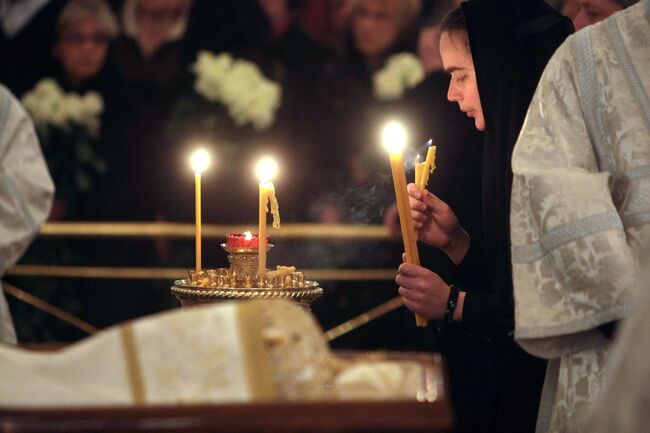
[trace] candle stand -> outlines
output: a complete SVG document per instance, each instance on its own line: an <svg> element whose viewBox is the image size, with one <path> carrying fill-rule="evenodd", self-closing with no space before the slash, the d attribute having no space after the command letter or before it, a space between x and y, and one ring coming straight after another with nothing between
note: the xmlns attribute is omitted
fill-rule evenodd
<svg viewBox="0 0 650 433"><path fill-rule="evenodd" d="M229 268L220 268L189 272L189 278L175 281L171 290L183 307L210 302L229 300L274 299L289 299L297 302L309 310L311 302L322 295L323 291L318 282L305 280L303 272L296 272L295 268L283 267L274 271L270 269L262 279L258 275L258 248L232 247L222 244L222 248L228 252ZM272 245L268 245L267 251L271 249Z"/></svg>

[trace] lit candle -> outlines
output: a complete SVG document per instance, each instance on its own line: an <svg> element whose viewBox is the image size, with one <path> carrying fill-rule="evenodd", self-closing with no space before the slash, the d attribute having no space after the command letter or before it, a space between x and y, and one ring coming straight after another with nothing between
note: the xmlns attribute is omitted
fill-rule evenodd
<svg viewBox="0 0 650 433"><path fill-rule="evenodd" d="M425 189L428 183L429 176L435 169L436 146L432 144L432 140L431 139L427 141L426 146L428 147L425 161L422 163L421 174L418 179L416 175L416 184L421 191Z"/></svg>
<svg viewBox="0 0 650 433"><path fill-rule="evenodd" d="M406 142L406 132L403 126L396 122L390 122L383 128L383 142L389 153L391 169L396 197L403 241L406 257L406 262L419 265L420 262L417 247L417 240L411 215L402 152ZM428 322L422 317L416 314L416 322L417 326L426 327Z"/></svg>
<svg viewBox="0 0 650 433"><path fill-rule="evenodd" d="M268 204L271 203L271 211L274 218L273 227L278 229L280 225L278 204L275 195L275 188L271 181L277 173L278 169L277 163L272 159L267 157L259 161L256 167L256 172L260 181L259 186L259 224L258 233L259 243L258 252L259 256L258 273L258 278L265 278L266 270L267 234L266 219L266 215L268 211Z"/></svg>
<svg viewBox="0 0 650 433"><path fill-rule="evenodd" d="M210 154L204 149L198 149L190 156L190 163L195 173L195 242L196 264L196 270L200 271L202 267L201 238L201 177L202 173L208 166L210 162Z"/></svg>
<svg viewBox="0 0 650 433"><path fill-rule="evenodd" d="M417 155L415 163L415 184L418 185L420 184L424 167L424 162L420 162L420 155Z"/></svg>

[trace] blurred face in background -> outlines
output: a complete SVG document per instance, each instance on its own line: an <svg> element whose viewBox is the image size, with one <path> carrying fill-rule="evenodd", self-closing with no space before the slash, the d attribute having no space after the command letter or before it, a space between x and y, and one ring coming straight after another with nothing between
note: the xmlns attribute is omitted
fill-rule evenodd
<svg viewBox="0 0 650 433"><path fill-rule="evenodd" d="M150 55L154 53L166 42L169 35L177 22L184 15L186 3L182 0L138 0L135 10L135 14L138 27L138 38L140 47L145 55Z"/></svg>
<svg viewBox="0 0 650 433"><path fill-rule="evenodd" d="M336 33L343 33L349 25L353 10L353 0L330 0L331 8L331 20L333 28Z"/></svg>
<svg viewBox="0 0 650 433"><path fill-rule="evenodd" d="M577 31L587 26L601 21L608 17L614 13L623 9L620 4L613 0L578 0L580 8L573 19L573 23Z"/></svg>
<svg viewBox="0 0 650 433"><path fill-rule="evenodd" d="M97 19L89 17L62 29L53 50L54 57L59 61L66 77L71 84L77 85L97 75L105 63L109 47L110 37L102 29Z"/></svg>
<svg viewBox="0 0 650 433"><path fill-rule="evenodd" d="M486 128L484 116L479 94L475 70L472 57L469 48L463 38L467 38L466 34L461 35L457 34L452 35L448 32L444 32L441 37L440 42L440 52L445 72L449 73L451 77L447 96L449 101L458 103L460 110L470 117L474 119L476 129L483 132Z"/></svg>
<svg viewBox="0 0 650 433"><path fill-rule="evenodd" d="M268 19L272 22L280 21L286 19L289 15L289 9L288 0L258 0L259 5L263 10Z"/></svg>
<svg viewBox="0 0 650 433"><path fill-rule="evenodd" d="M442 69L442 61L440 55L439 47L441 34L441 30L440 26L430 26L421 28L418 41L417 53L427 74Z"/></svg>
<svg viewBox="0 0 650 433"><path fill-rule="evenodd" d="M352 22L353 34L357 49L365 56L375 56L383 54L387 52L397 40L402 29L402 20L400 13L399 0L359 0L353 14Z"/></svg>

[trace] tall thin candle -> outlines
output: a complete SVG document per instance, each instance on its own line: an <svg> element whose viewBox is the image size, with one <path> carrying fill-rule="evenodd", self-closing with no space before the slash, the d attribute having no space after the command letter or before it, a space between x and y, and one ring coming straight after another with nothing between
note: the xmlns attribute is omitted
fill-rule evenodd
<svg viewBox="0 0 650 433"><path fill-rule="evenodd" d="M406 256L406 263L420 264L417 246L417 240L411 215L407 189L406 178L402 153L406 140L406 132L402 126L396 122L391 122L384 127L383 138L384 144L389 152L391 169L393 180L401 228L404 247ZM427 323L426 319L416 314L416 325L422 327L426 327Z"/></svg>
<svg viewBox="0 0 650 433"><path fill-rule="evenodd" d="M260 181L259 186L259 217L258 236L259 240L258 255L258 278L263 279L266 273L267 232L267 228L266 215L268 211L268 204L271 203L271 211L274 217L273 228L279 228L279 214L277 202L275 198L275 189L271 180L276 176L278 169L277 164L272 158L264 158L258 162L256 169L257 175Z"/></svg>
<svg viewBox="0 0 650 433"><path fill-rule="evenodd" d="M427 149L426 160L422 163L420 178L416 178L416 184L422 192L427 186L429 178L429 174L433 172L436 168L435 162L436 154L436 148L431 139L426 142Z"/></svg>
<svg viewBox="0 0 650 433"><path fill-rule="evenodd" d="M190 162L195 174L195 250L196 270L200 271L202 268L201 231L201 177L203 172L208 166L210 162L210 156L205 149L198 149L191 155Z"/></svg>

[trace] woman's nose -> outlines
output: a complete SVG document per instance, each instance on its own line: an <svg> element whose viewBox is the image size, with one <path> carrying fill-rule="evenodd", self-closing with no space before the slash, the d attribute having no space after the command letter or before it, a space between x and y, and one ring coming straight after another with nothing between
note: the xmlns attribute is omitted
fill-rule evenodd
<svg viewBox="0 0 650 433"><path fill-rule="evenodd" d="M461 99L462 95L455 87L451 82L448 89L447 97L449 101L454 102L455 102Z"/></svg>

